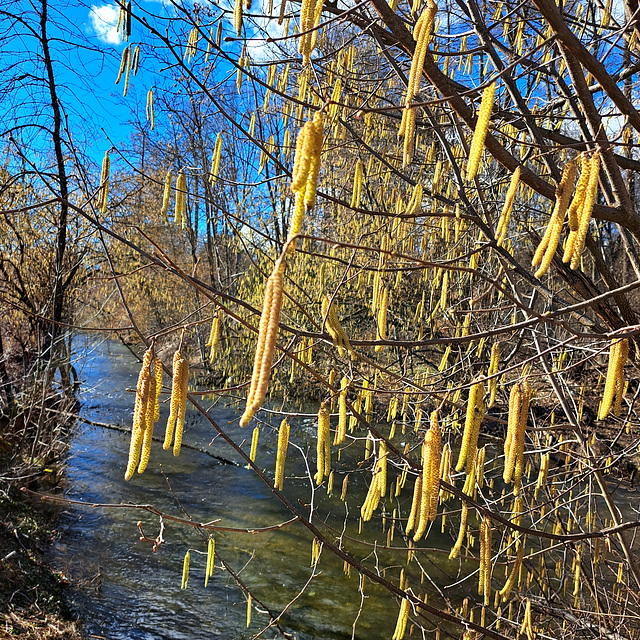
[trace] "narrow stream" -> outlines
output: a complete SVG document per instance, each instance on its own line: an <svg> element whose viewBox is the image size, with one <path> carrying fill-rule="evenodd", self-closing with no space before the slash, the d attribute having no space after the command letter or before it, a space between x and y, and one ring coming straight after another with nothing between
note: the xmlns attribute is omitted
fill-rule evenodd
<svg viewBox="0 0 640 640"><path fill-rule="evenodd" d="M256 603L250 627L246 627L246 597L217 560L214 574L205 590L206 538L190 527L166 521L164 533L165 542L155 554L150 543L141 542L136 523L141 519L146 535L154 539L159 533L159 517L136 509L75 507L66 510L62 525L64 533L55 550L55 563L78 587L74 594L75 606L84 619L87 637L117 639L150 639L249 638L268 624L269 618ZM284 522L291 517L253 472L242 466L223 464L199 452L183 449L178 459L154 442L149 466L143 475L137 475L128 483L123 480L130 435L82 423L73 439L69 457L67 498L90 503L151 504L166 513L203 522L219 519L222 526L256 528ZM347 579L341 563L325 552L319 566L320 572L282 618L283 629L299 638L350 638L355 623L355 638L383 638L392 636L398 608L386 592L366 581L362 598L357 572ZM294 524L282 529L256 535L216 532L216 550L271 612L278 613L301 591L311 575L311 535L300 525ZM110 341L85 343L79 360L83 382L83 417L91 421L129 427L134 396L125 390L135 388L139 365L123 345ZM211 427L195 413L188 413L184 440L233 461L234 452L213 434ZM311 490L301 453L290 446L286 469L285 492L293 499L309 503ZM261 433L256 461L271 473L275 458L276 433L266 428ZM324 496L316 496L332 524L341 530L346 506L336 497L329 504ZM220 405L213 410L214 419L238 437L237 409ZM315 420L307 417L292 425L291 440L301 444L315 431ZM180 590L183 558L190 548L191 568L187 590ZM163 406L157 432L162 434L169 407ZM274 627L265 632L264 638L282 637ZM242 431L242 437L251 438L250 429ZM356 535L350 524L346 533ZM381 544L387 536L379 534Z"/></svg>

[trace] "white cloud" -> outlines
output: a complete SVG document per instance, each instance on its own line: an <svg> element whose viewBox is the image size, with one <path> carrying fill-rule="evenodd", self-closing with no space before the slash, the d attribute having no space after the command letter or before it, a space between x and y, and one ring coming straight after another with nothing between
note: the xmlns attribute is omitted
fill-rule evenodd
<svg viewBox="0 0 640 640"><path fill-rule="evenodd" d="M100 6L92 5L90 12L90 18L94 34L102 41L109 44L116 44L120 43L121 39L117 29L119 13L119 9L112 5L104 5Z"/></svg>

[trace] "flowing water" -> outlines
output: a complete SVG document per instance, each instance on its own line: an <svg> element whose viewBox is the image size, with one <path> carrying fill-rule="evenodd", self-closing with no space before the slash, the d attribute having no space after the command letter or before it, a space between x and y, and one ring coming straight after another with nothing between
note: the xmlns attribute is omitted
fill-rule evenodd
<svg viewBox="0 0 640 640"><path fill-rule="evenodd" d="M154 539L159 533L159 517L144 511L124 508L70 506L63 519L64 532L55 552L57 565L76 583L75 605L84 620L88 637L151 639L249 638L269 623L268 616L260 613L262 605L254 603L251 627L246 627L246 596L219 561L206 589L204 585L207 541L202 534L188 526L165 521L164 543L155 554L150 543L141 542L136 523L141 519L145 534ZM204 523L219 519L222 526L256 528L284 522L292 517L253 472L238 464L225 464L196 451L183 449L178 459L155 442L148 469L128 482L123 481L130 435L82 423L70 446L67 498L101 504L149 504L166 513ZM357 572L346 578L342 564L328 552L323 554L316 576L282 618L282 627L297 638L377 638L392 637L398 610L393 598L376 585L364 580L362 593ZM292 524L282 529L258 534L216 532L216 550L268 610L278 613L303 590L311 575L311 536L302 525ZM126 426L130 425L134 394L139 365L125 347L115 342L86 342L78 358L83 382L83 417L91 421ZM188 413L184 441L237 463L237 455L215 435L210 425L195 413ZM286 468L285 493L294 501L310 502L312 488L301 451L290 446ZM342 530L346 506L336 496L329 502L323 490L314 497L328 523ZM235 437L251 438L251 431L238 429L238 408L219 405L212 409L212 417ZM276 433L267 427L262 429L256 462L271 474L275 458ZM292 423L291 442L312 441L316 421L310 417ZM191 566L187 590L181 590L183 557L190 548ZM389 571L396 582L400 564L380 555L381 564L395 564ZM365 475L350 481L350 491L363 491ZM165 423L169 407L163 404L159 426ZM348 524L346 534L356 536L355 524ZM263 637L281 637L273 627ZM387 539L377 524L379 544Z"/></svg>

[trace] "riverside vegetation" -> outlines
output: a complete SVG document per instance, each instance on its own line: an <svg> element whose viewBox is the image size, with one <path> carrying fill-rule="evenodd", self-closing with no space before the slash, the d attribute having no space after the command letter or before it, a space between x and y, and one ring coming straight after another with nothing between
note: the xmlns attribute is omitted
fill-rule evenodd
<svg viewBox="0 0 640 640"><path fill-rule="evenodd" d="M142 362L135 395L129 461L121 461L126 480L144 485L144 473L158 473L152 435L166 401L170 411L163 444L177 456L189 436L187 406L201 413L217 436L242 460L311 539L308 590L328 553L342 561L345 573L334 580L359 580L359 598L372 582L385 589L398 614L393 640L414 637L636 638L640 633L640 567L637 560L636 472L639 452L637 290L640 285L637 145L640 127L637 105L638 33L635 16L601 2L452 2L377 0L347 5L316 0L265 2L258 7L236 0L234 6L170 4L168 28L142 4L117 2L122 53L114 77L125 102L138 112L129 142L109 149L91 184L44 206L42 192L29 191L29 201L4 205L9 250L20 251L20 227L27 212L64 206L72 214L82 256L59 260L61 274L77 266L74 296L88 303L55 322L119 334L134 342ZM257 593L230 568L215 534L225 523L190 523L204 534L202 549L185 549L181 588L191 589L200 551L206 583L228 574L247 608L247 635L287 631L287 609L271 610L268 593ZM290 425L311 401L318 402L317 427L307 441L293 440ZM304 499L292 494L287 469L293 455L305 458ZM242 433L215 421L218 403L236 405ZM267 436L279 444L269 460L258 455L258 442ZM344 531L334 530L328 517L344 512ZM34 310L13 302L28 321L40 316Z"/></svg>

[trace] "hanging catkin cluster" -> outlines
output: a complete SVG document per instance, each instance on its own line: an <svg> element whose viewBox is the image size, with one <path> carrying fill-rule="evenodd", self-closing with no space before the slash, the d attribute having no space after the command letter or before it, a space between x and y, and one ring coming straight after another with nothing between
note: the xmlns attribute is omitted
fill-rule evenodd
<svg viewBox="0 0 640 640"><path fill-rule="evenodd" d="M188 385L189 369L188 363L179 350L175 352L173 359L172 380L172 388L170 406L170 413L166 428L163 449L168 450L174 441L173 452L174 456L179 456L185 420ZM175 431L175 442L174 439L174 429Z"/></svg>
<svg viewBox="0 0 640 640"><path fill-rule="evenodd" d="M300 25L299 52L303 57L303 64L305 65L309 63L311 55L316 46L318 37L318 27L320 23L323 5L323 0L302 0L301 4Z"/></svg>
<svg viewBox="0 0 640 640"><path fill-rule="evenodd" d="M420 494L414 496L417 501L412 507L413 519L407 525L407 534L413 529L413 525L417 525L413 539L415 543L421 539L425 532L429 522L434 521L437 514L440 474L442 454L442 440L437 411L432 411L430 419L430 428L426 431L422 452L422 472Z"/></svg>
<svg viewBox="0 0 640 640"><path fill-rule="evenodd" d="M534 276L539 278L546 274L557 248L564 222L566 212L569 206L577 173L577 166L575 161L569 161L565 166L561 180L557 188L555 206L543 238L534 255L531 266L539 266Z"/></svg>
<svg viewBox="0 0 640 640"><path fill-rule="evenodd" d="M600 163L600 154L597 150L590 159L583 159L582 166L582 172L577 184L575 197L571 203L568 214L570 234L567 238L562 262L570 263L571 269L577 269L579 265L586 238L597 193Z"/></svg>
<svg viewBox="0 0 640 640"><path fill-rule="evenodd" d="M324 128L324 116L320 110L301 128L296 144L296 150L292 174L291 189L295 195L294 213L290 225L288 239L290 240L301 231L304 213L310 211L315 205L318 179L320 170L320 165Z"/></svg>
<svg viewBox="0 0 640 640"><path fill-rule="evenodd" d="M344 356L345 348L353 356L353 351L349 340L345 332L340 323L330 297L325 295L322 300L322 312L323 316L326 320L325 325L328 332L331 336L334 344L338 349L339 355Z"/></svg>
<svg viewBox="0 0 640 640"><path fill-rule="evenodd" d="M245 410L240 420L240 426L246 427L255 413L260 407L265 397L270 377L272 364L280 318L283 294L283 285L285 265L285 256L283 255L276 262L272 273L268 279L265 290L263 308L259 326L258 337L254 359L253 371Z"/></svg>
<svg viewBox="0 0 640 640"><path fill-rule="evenodd" d="M611 343L607 375L604 393L598 412L598 419L601 420L607 417L611 409L612 404L614 404L614 415L619 416L625 384L624 377L624 367L628 358L629 348L629 344L627 339L615 340Z"/></svg>
<svg viewBox="0 0 640 640"><path fill-rule="evenodd" d="M485 88L479 109L475 128L469 153L469 157L467 165L466 178L469 181L473 180L477 173L482 156L489 125L493 105L496 86L495 80Z"/></svg>
<svg viewBox="0 0 640 640"><path fill-rule="evenodd" d="M381 440L376 461L373 470L372 481L365 499L361 508L361 516L363 521L370 521L373 514L377 508L381 498L386 494L387 476L387 461L388 451L385 443Z"/></svg>
<svg viewBox="0 0 640 640"><path fill-rule="evenodd" d="M503 477L504 482L508 484L513 481L515 495L519 495L521 478L523 469L525 433L532 390L527 380L521 383L517 383L512 387L509 400L509 408L507 432L504 445L505 463Z"/></svg>
<svg viewBox="0 0 640 640"><path fill-rule="evenodd" d="M149 348L144 354L142 365L137 384L128 464L125 474L125 480L130 480L134 473L137 464L138 466L138 473L142 473L148 464L154 426L159 417L159 398L162 382L162 366L159 358L153 358L153 348ZM152 375L152 363L154 371Z"/></svg>
<svg viewBox="0 0 640 640"><path fill-rule="evenodd" d="M407 92L398 137L404 136L403 159L403 165L407 166L412 161L414 149L416 114L416 107L412 107L411 104L418 93L430 35L438 8L433 0L428 0L427 5L417 21L413 29L413 36L416 43L407 88Z"/></svg>

